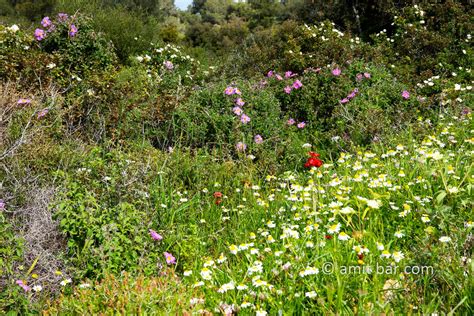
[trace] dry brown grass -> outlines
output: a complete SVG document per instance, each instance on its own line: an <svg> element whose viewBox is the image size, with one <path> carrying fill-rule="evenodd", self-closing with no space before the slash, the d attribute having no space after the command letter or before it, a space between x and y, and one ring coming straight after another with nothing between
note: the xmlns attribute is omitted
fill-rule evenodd
<svg viewBox="0 0 474 316"><path fill-rule="evenodd" d="M60 257L66 247L66 242L59 230L57 221L53 220L52 215L52 210L49 206L54 198L55 193L55 189L50 186L45 188L32 188L29 195L31 199L27 203L24 207L19 208L16 212L21 225L19 232L25 240L25 266L30 267L37 260L36 264L32 272L38 274L38 281L54 290L59 286L58 282L50 282L53 280L62 278L56 274L56 270L65 273L65 265ZM44 280L48 282L40 282Z"/></svg>

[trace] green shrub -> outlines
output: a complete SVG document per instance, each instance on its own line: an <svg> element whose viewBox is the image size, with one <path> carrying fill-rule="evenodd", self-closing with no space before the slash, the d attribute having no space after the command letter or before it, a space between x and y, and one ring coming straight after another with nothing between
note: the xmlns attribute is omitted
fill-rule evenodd
<svg viewBox="0 0 474 316"><path fill-rule="evenodd" d="M385 30L371 36L374 42L384 53L387 64L394 65L393 70L401 80L415 84L437 74L446 74L450 72L458 72L460 67L464 67L473 63L472 50L470 43L470 35L474 30L472 20L473 9L453 1L449 1L445 4L425 4L408 6L395 13L393 20L393 30L389 31Z"/></svg>
<svg viewBox="0 0 474 316"><path fill-rule="evenodd" d="M23 242L17 235L4 212L8 207L3 200L0 200L0 288L3 288L0 292L0 312L6 312L9 310L23 311L26 306L26 300L21 298L20 289L13 281L13 277L15 276L15 267L23 260Z"/></svg>
<svg viewBox="0 0 474 316"><path fill-rule="evenodd" d="M20 29L16 31L14 26L6 27L0 24L0 78L3 80L9 80L18 81L26 85L30 86L37 82L37 77L42 78L42 83L46 85L50 83L52 78L45 67L55 59L51 56L34 48L36 47L32 36L24 30Z"/></svg>
<svg viewBox="0 0 474 316"><path fill-rule="evenodd" d="M215 84L195 93L175 111L172 117L161 130L165 132L160 143L173 146L179 144L186 146L216 148L235 156L239 153L234 146L241 141L247 145L246 154L257 155L257 160L267 161L268 164L297 165L302 151L301 147L305 142L300 140L304 139L319 147L323 145L330 151L342 145L346 149L353 145L359 146L386 139L393 133L404 129L419 116L429 116L434 112L429 100L420 101L414 90L409 92L411 97L403 99L402 92L409 88L394 77L388 69L381 65L368 64L361 61L354 61L349 64L328 66L316 69L308 68L300 74L289 72L284 73L270 72L268 77L247 81L235 81L228 85ZM232 113L238 97L247 102L240 108L251 120L246 125L240 121L241 116ZM241 94L228 96L223 92L228 87L239 87ZM257 134L263 136L263 144L256 144L253 139ZM296 127L301 121L307 124L302 128ZM332 143L333 137L342 141L337 144ZM342 72L338 76L332 73L337 69ZM271 150L273 155L262 154ZM293 125L288 125L288 120L294 121ZM301 87L293 88L300 83Z"/></svg>
<svg viewBox="0 0 474 316"><path fill-rule="evenodd" d="M80 15L57 17L51 20L51 25L44 29L46 33L44 39L37 40L37 44L40 50L57 57L57 65L53 68L59 79L70 84L71 80L75 80L80 81L92 72L98 72L109 69L115 63L116 59L113 47L102 35L94 30L90 19Z"/></svg>
<svg viewBox="0 0 474 316"><path fill-rule="evenodd" d="M134 178L140 170L132 169L134 165L118 152L105 153L97 149L92 151L74 177L63 174L65 181L64 189L55 204L55 216L59 221L59 227L66 236L68 243L68 255L77 275L93 277L100 276L107 272L134 271L141 271L147 274L160 270L159 260L162 256L159 251L162 246L152 240L147 229L152 228L152 219L146 211L146 199L143 195L145 191L137 191L147 183L139 183L132 189L127 183L131 181L135 182L139 178Z"/></svg>
<svg viewBox="0 0 474 316"><path fill-rule="evenodd" d="M111 140L115 143L123 143L125 139L151 141L159 132L158 128L161 122L169 117L173 110L190 94L191 86L202 81L204 77L198 62L184 52L180 46L166 45L162 47L152 45L150 49L137 56L130 57L130 66L123 67L117 70L93 74L70 91L67 100L68 108L66 120L70 126L74 126L83 130L88 138L97 141Z"/></svg>
<svg viewBox="0 0 474 316"><path fill-rule="evenodd" d="M200 71L199 62L186 53L182 47L175 45L168 44L161 47L158 45L151 44L151 47L147 50L143 51L142 54L132 58L132 59L146 69L148 76L154 80L158 84L161 91L165 91L169 93L174 92L180 84L189 84L195 82L202 77L202 73Z"/></svg>
<svg viewBox="0 0 474 316"><path fill-rule="evenodd" d="M114 50L110 43L92 29L90 20L80 15L72 16L63 15L62 17L50 18L45 23L46 27L40 26L29 34L23 31L12 31L11 27L7 28L0 26L0 41L6 44L1 46L0 71L0 77L4 79L12 79L28 86L44 87L49 85L53 82L63 87L68 87L87 78L90 74L108 70L116 61ZM33 36L35 31L37 35Z"/></svg>
<svg viewBox="0 0 474 316"><path fill-rule="evenodd" d="M312 25L302 25L295 21L289 20L267 29L257 30L246 39L241 48L235 50L231 57L230 62L226 63L225 68L226 73L233 74L238 73L247 77L263 74L272 69L282 70L289 70L300 73L310 67L317 68L332 64L343 65L347 62L358 59L363 59L367 61L376 61L382 59L377 49L363 42L358 37L352 38L351 34L342 32L335 24L329 21L325 21Z"/></svg>
<svg viewBox="0 0 474 316"><path fill-rule="evenodd" d="M279 102L270 90L255 87L257 84L240 81L232 85L242 90L242 95L225 96L224 91L227 85L221 83L200 91L196 91L187 101L177 108L169 122L163 127L163 131L168 132L164 134L162 142L173 146L180 144L185 146L218 148L235 156L238 152L234 149L237 143L242 142L248 146L247 154L264 146L270 148L281 141L279 133L284 124L280 119L282 115ZM232 112L236 98L242 98L246 103L242 108L243 112L250 118L250 122L246 124L241 123L239 117ZM258 134L265 140L262 144L255 143L254 138Z"/></svg>

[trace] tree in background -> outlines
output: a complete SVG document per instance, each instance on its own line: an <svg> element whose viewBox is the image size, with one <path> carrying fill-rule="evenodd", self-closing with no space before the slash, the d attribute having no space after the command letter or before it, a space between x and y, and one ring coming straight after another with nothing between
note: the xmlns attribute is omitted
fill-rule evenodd
<svg viewBox="0 0 474 316"><path fill-rule="evenodd" d="M229 7L232 6L233 2L232 0L194 0L191 7L191 13L195 14L200 16L203 22L208 22L214 24L218 24L223 22L227 17L227 12Z"/></svg>
<svg viewBox="0 0 474 316"><path fill-rule="evenodd" d="M249 18L250 19L249 23L251 28L255 28L259 26L264 27L268 27L275 23L276 21L281 20L281 15L284 8L281 2L277 0L249 0L248 3L251 9L251 14Z"/></svg>
<svg viewBox="0 0 474 316"><path fill-rule="evenodd" d="M0 2L0 8L6 8L6 11L0 10L0 15L14 15L14 14L23 16L30 20L34 20L39 18L44 15L52 12L56 4L56 0L5 0Z"/></svg>
<svg viewBox="0 0 474 316"><path fill-rule="evenodd" d="M409 5L424 4L424 1L416 0L389 0L385 1L369 0L286 0L285 3L286 8L285 12L290 13L287 17L310 24L323 20L328 19L334 22L340 27L366 38L371 34L378 32L383 29L391 30L392 17L401 9Z"/></svg>
<svg viewBox="0 0 474 316"><path fill-rule="evenodd" d="M217 52L221 53L228 52L244 41L249 33L249 29L247 20L251 11L246 3L236 3L231 0L194 0L192 4L190 12L183 13L183 18L186 25L186 36L191 46L201 46L213 52Z"/></svg>

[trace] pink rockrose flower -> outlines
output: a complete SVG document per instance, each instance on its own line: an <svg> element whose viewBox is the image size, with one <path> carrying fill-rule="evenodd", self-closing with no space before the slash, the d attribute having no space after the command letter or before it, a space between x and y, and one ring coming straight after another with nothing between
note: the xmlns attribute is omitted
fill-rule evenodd
<svg viewBox="0 0 474 316"><path fill-rule="evenodd" d="M22 98L18 100L17 103L19 105L23 105L30 104L31 102L31 100L30 99Z"/></svg>
<svg viewBox="0 0 474 316"><path fill-rule="evenodd" d="M164 252L164 257L165 255L166 262L169 266L171 264L176 264L176 258L171 254L172 253Z"/></svg>
<svg viewBox="0 0 474 316"><path fill-rule="evenodd" d="M305 127L306 123L305 122L301 122L297 124L297 126L299 129L303 129Z"/></svg>
<svg viewBox="0 0 474 316"><path fill-rule="evenodd" d="M155 231L151 229L149 229L149 231L151 238L155 240L160 241L164 238L163 237Z"/></svg>
<svg viewBox="0 0 474 316"><path fill-rule="evenodd" d="M243 112L241 108L237 106L234 106L232 110L235 115L240 116Z"/></svg>
<svg viewBox="0 0 474 316"><path fill-rule="evenodd" d="M262 144L263 142L263 137L261 135L257 134L254 138L255 143L258 144Z"/></svg>
<svg viewBox="0 0 474 316"><path fill-rule="evenodd" d="M296 80L293 84L294 85L292 85L294 89L298 89L302 87L303 85L300 80Z"/></svg>
<svg viewBox="0 0 474 316"><path fill-rule="evenodd" d="M235 101L236 105L240 106L240 107L245 105L245 101L241 98L237 98Z"/></svg>
<svg viewBox="0 0 474 316"><path fill-rule="evenodd" d="M34 33L34 36L37 41L40 41L44 39L46 35L45 31L42 29L37 28Z"/></svg>
<svg viewBox="0 0 474 316"><path fill-rule="evenodd" d="M52 22L49 17L48 18L47 16L43 18L41 22L41 25L46 28L50 27L52 24Z"/></svg>
<svg viewBox="0 0 474 316"><path fill-rule="evenodd" d="M71 24L69 30L69 36L71 37L75 37L78 31L78 28L73 24Z"/></svg>
<svg viewBox="0 0 474 316"><path fill-rule="evenodd" d="M402 97L406 100L410 98L410 93L406 90L405 89L402 93Z"/></svg>
<svg viewBox="0 0 474 316"><path fill-rule="evenodd" d="M341 69L337 68L336 68L332 70L332 74L335 76L339 76L341 73Z"/></svg>
<svg viewBox="0 0 474 316"><path fill-rule="evenodd" d="M247 146L246 144L242 142L238 142L236 145L236 150L240 152L242 152L246 150Z"/></svg>
<svg viewBox="0 0 474 316"><path fill-rule="evenodd" d="M243 124L245 124L249 123L251 119L250 118L250 117L245 114L242 114L241 117L241 119L240 119Z"/></svg>

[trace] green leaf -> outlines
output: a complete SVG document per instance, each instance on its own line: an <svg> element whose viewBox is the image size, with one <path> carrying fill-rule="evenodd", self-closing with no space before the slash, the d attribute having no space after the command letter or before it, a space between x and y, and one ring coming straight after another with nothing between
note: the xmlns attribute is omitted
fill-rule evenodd
<svg viewBox="0 0 474 316"><path fill-rule="evenodd" d="M442 202L446 196L447 195L446 191L442 191L437 195L436 200L437 204L442 204Z"/></svg>

